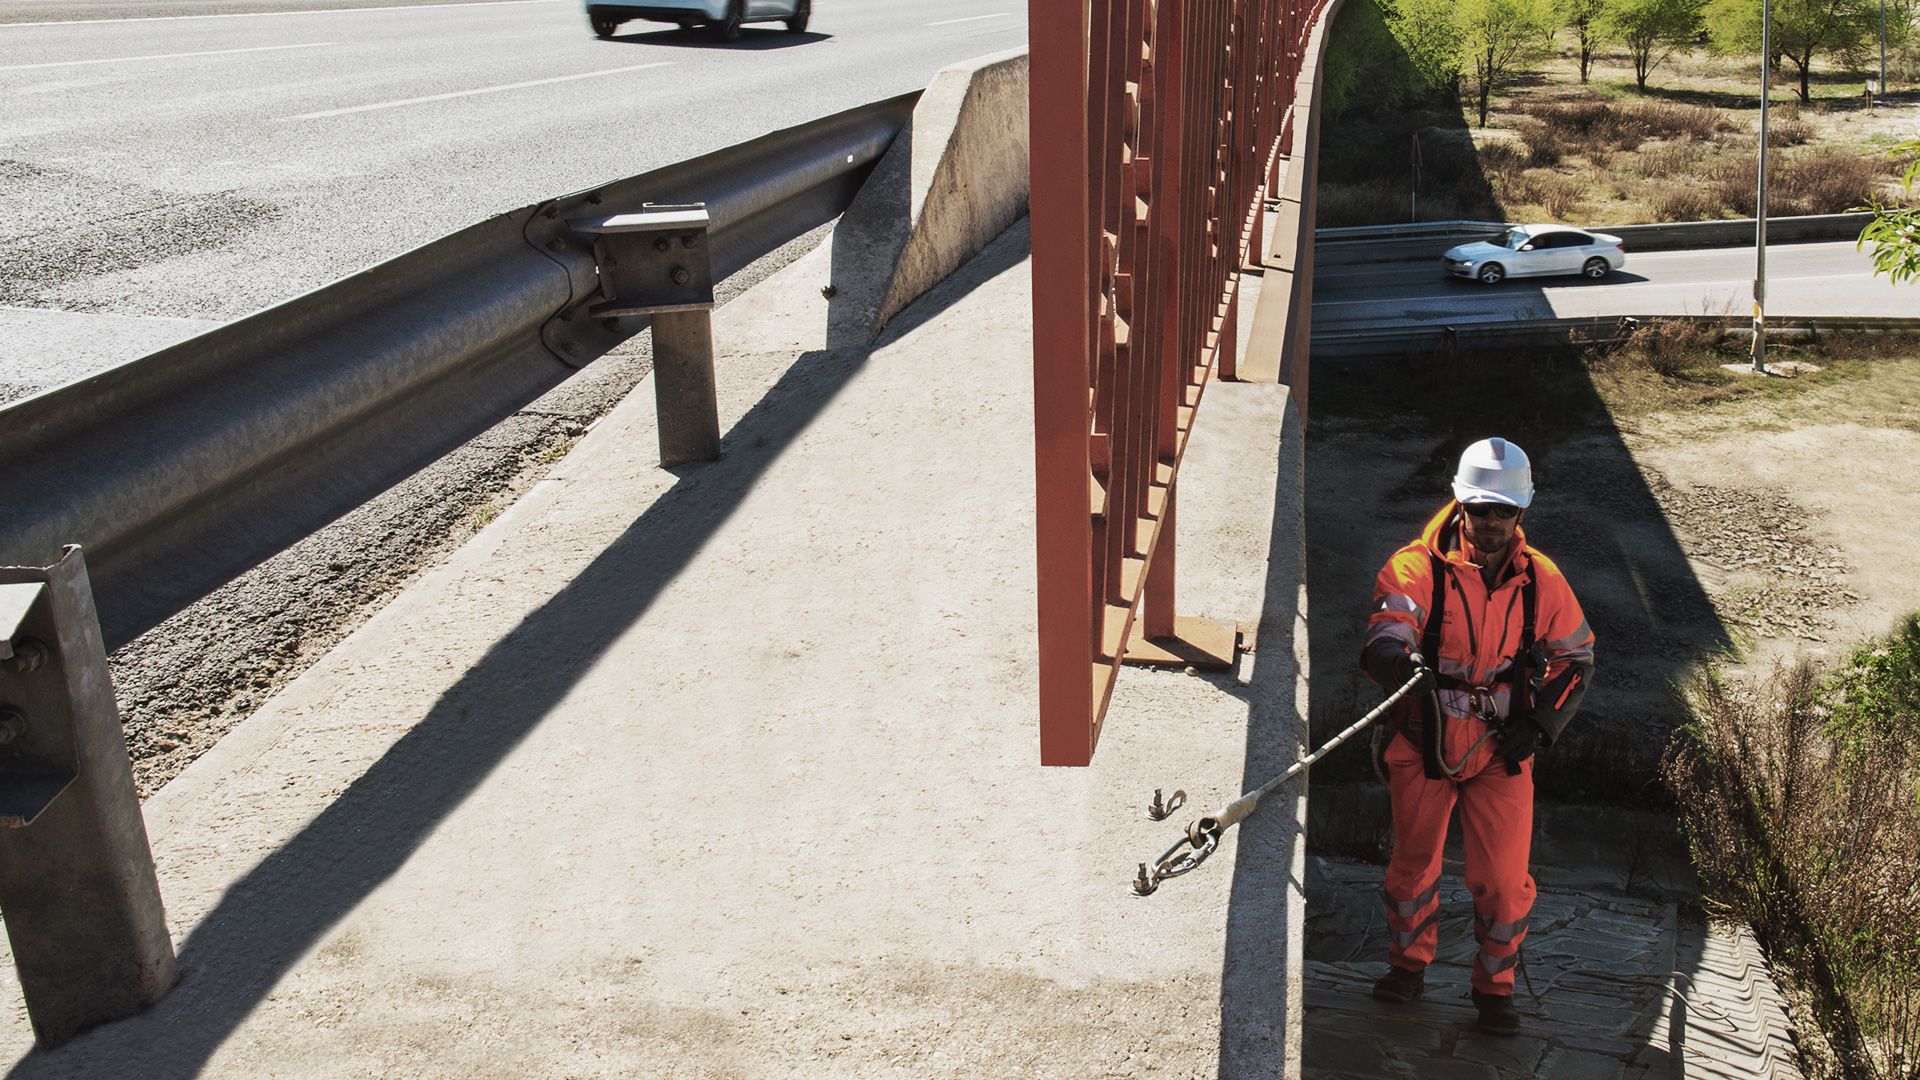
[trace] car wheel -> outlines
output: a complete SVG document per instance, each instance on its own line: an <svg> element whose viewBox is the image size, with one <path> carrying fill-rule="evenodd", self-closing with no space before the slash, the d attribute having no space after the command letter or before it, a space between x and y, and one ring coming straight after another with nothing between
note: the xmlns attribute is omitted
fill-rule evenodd
<svg viewBox="0 0 1920 1080"><path fill-rule="evenodd" d="M594 34L601 39L607 39L612 38L621 24L619 20L600 15L590 15L590 21Z"/></svg>
<svg viewBox="0 0 1920 1080"><path fill-rule="evenodd" d="M1481 267L1476 276L1481 283L1488 285L1494 285L1503 280L1506 275L1503 267L1497 263L1487 263Z"/></svg>
<svg viewBox="0 0 1920 1080"><path fill-rule="evenodd" d="M811 0L800 0L796 7L794 15L786 21L786 30L792 34L801 34L806 31L810 18Z"/></svg>
<svg viewBox="0 0 1920 1080"><path fill-rule="evenodd" d="M1584 263L1582 271L1587 278L1597 280L1604 278L1611 272L1611 266L1605 259L1598 257L1592 257Z"/></svg>
<svg viewBox="0 0 1920 1080"><path fill-rule="evenodd" d="M728 8L726 16L715 26L715 33L718 39L724 42L733 42L739 38L744 20L744 0L732 0Z"/></svg>

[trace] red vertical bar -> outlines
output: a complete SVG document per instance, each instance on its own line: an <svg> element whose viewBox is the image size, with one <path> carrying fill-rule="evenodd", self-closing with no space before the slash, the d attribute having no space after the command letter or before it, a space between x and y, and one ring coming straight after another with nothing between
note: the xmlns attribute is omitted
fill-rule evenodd
<svg viewBox="0 0 1920 1080"><path fill-rule="evenodd" d="M1091 312L1091 219L1087 188L1087 15L1084 4L1054 0L1030 0L1030 77L1031 213L1034 320L1040 742L1043 765L1087 764L1092 754L1094 708L1087 620L1091 610L1088 413Z"/></svg>

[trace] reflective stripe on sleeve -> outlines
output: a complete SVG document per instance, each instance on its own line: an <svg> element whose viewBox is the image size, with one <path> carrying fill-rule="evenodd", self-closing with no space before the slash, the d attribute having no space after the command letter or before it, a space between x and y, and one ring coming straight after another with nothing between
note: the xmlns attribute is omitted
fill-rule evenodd
<svg viewBox="0 0 1920 1080"><path fill-rule="evenodd" d="M1424 622L1428 613L1414 599L1403 594L1391 593L1379 599L1375 611L1406 613L1412 615L1416 622Z"/></svg>

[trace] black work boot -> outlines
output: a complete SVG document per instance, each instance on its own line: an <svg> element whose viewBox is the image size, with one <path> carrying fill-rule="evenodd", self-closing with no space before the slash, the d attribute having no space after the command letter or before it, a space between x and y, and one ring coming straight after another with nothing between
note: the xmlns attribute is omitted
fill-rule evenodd
<svg viewBox="0 0 1920 1080"><path fill-rule="evenodd" d="M1424 988L1424 971L1413 971L1390 965L1387 973L1375 982L1371 995L1377 1000L1394 1003L1407 1003L1420 996Z"/></svg>
<svg viewBox="0 0 1920 1080"><path fill-rule="evenodd" d="M1514 1035L1519 1033L1521 1026L1521 1017L1510 995L1487 994L1476 990L1470 995L1478 1011L1478 1027L1488 1032L1501 1035Z"/></svg>

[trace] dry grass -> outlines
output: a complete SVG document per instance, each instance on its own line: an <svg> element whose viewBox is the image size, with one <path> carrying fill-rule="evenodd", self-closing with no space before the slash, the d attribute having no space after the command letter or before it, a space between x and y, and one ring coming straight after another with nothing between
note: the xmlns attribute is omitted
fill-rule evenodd
<svg viewBox="0 0 1920 1080"><path fill-rule="evenodd" d="M1561 56L1549 59L1510 93L1496 96L1489 128L1466 138L1442 140L1440 134L1464 136L1468 120L1454 102L1427 103L1395 127L1378 115L1359 121L1336 119L1337 138L1323 137L1323 184L1363 185L1394 174L1406 178L1410 128L1425 138L1418 217L1424 221L1453 217L1522 221L1559 220L1590 227L1653 221L1713 219L1751 215L1752 159L1757 143L1757 65L1743 65L1701 53L1677 55L1661 68L1646 95L1634 90L1624 54L1599 56L1591 85L1580 85L1563 35ZM1843 212L1872 193L1896 203L1903 197L1883 168L1888 147L1920 123L1920 100L1907 93L1867 111L1851 72L1817 72L1812 103L1802 106L1784 85L1776 88L1767 138L1780 170L1774 174L1775 214ZM1406 182L1399 197L1369 198L1360 190L1340 202L1347 212L1323 224L1360 224L1407 220ZM1457 159L1452 142L1477 150L1479 161Z"/></svg>
<svg viewBox="0 0 1920 1080"><path fill-rule="evenodd" d="M1769 213L1776 215L1832 214L1844 212L1867 202L1872 195L1884 187L1894 171L1890 159L1867 157L1830 149L1817 149L1794 155L1778 155L1771 165L1768 198ZM1717 160L1707 171L1706 179L1717 201L1738 216L1753 216L1756 203L1755 192L1756 156L1752 151Z"/></svg>
<svg viewBox="0 0 1920 1080"><path fill-rule="evenodd" d="M1662 769L1675 797L1711 905L1751 923L1774 963L1817 1016L1831 1053L1811 1056L1848 1080L1912 1080L1920 1075L1920 880L1920 760L1913 741L1887 733L1912 731L1915 716L1881 716L1882 724L1837 731L1831 717L1844 700L1846 677L1828 683L1804 660L1759 684L1733 684L1709 674L1696 679L1689 696L1694 722L1670 751ZM1906 640L1905 677L1920 680L1920 625L1910 620L1901 636L1861 652L1865 657Z"/></svg>

